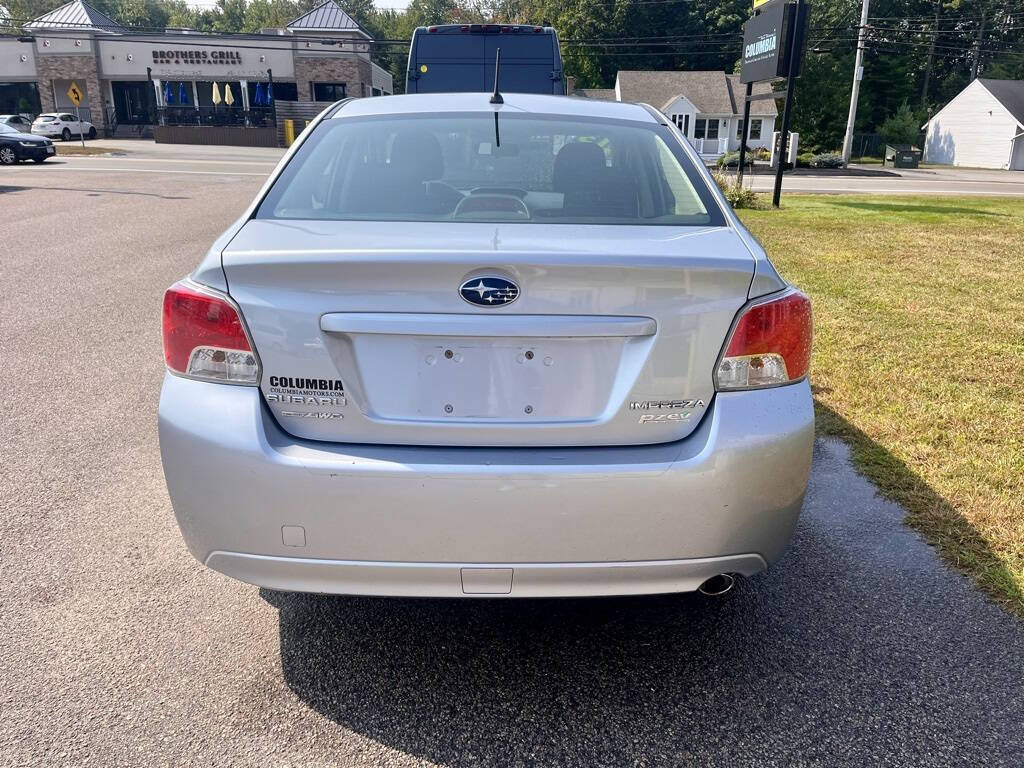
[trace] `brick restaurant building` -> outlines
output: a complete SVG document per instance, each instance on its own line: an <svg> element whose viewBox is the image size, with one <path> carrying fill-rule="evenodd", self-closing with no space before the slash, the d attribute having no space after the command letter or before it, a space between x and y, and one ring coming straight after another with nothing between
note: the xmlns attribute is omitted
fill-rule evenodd
<svg viewBox="0 0 1024 768"><path fill-rule="evenodd" d="M267 91L272 92L274 105L285 102L330 102L346 96L366 97L393 93L392 76L370 60L371 36L332 0L325 2L280 29L263 29L259 35L218 35L171 29L152 34L129 31L82 0L74 0L24 25L25 35L0 37L0 114L74 111L66 91L74 81L83 92L82 117L91 121L100 135L139 135L161 124L219 127L264 125L271 110Z"/></svg>

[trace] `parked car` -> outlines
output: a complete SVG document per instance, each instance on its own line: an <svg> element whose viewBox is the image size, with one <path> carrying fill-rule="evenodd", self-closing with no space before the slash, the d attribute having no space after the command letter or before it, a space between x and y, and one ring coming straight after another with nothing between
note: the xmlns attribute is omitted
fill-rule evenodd
<svg viewBox="0 0 1024 768"><path fill-rule="evenodd" d="M565 95L566 91L557 32L551 27L528 25L468 24L448 24L417 28L413 33L407 67L406 93L489 92L494 88L497 49L501 50L499 85L502 92L510 92Z"/></svg>
<svg viewBox="0 0 1024 768"><path fill-rule="evenodd" d="M95 127L89 122L84 120L79 122L74 114L68 113L49 113L39 115L32 124L31 129L32 134L53 137L59 136L64 142L82 136L95 139L97 135Z"/></svg>
<svg viewBox="0 0 1024 768"><path fill-rule="evenodd" d="M427 596L579 596L729 589L734 574L753 575L781 557L794 529L809 477L814 423L810 384L811 314L809 298L781 278L754 237L739 222L694 151L661 114L642 105L510 93L495 107L485 93L353 99L334 104L302 133L245 214L218 239L196 271L167 290L163 304L165 375L159 407L160 448L170 498L185 541L199 562L238 579L273 589L352 594Z"/></svg>
<svg viewBox="0 0 1024 768"><path fill-rule="evenodd" d="M25 133L31 133L32 120L24 115L18 114L11 114L9 115L0 115L0 124L5 124Z"/></svg>
<svg viewBox="0 0 1024 768"><path fill-rule="evenodd" d="M48 139L21 132L7 124L0 123L0 163L7 165L30 159L40 164L55 153L55 149L52 142Z"/></svg>

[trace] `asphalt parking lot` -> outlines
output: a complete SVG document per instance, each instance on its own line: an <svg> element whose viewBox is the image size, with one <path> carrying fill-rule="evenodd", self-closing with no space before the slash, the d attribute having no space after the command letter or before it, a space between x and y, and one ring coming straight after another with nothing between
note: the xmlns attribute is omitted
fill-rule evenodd
<svg viewBox="0 0 1024 768"><path fill-rule="evenodd" d="M717 601L694 595L610 600L453 602L296 596L257 590L204 569L184 550L164 488L156 436L156 406L162 374L159 306L163 289L195 266L210 241L248 202L267 170L246 160L141 167L86 157L67 164L5 168L0 173L0 238L4 280L0 300L0 503L0 766L198 765L765 765L1024 765L1024 627L973 589L900 521L903 513L852 471L842 444L819 441L807 503L793 546L782 563Z"/></svg>

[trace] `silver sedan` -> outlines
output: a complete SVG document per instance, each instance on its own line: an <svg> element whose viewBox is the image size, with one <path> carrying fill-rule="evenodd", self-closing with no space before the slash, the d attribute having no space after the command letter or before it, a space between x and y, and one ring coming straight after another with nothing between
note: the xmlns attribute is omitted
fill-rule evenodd
<svg viewBox="0 0 1024 768"><path fill-rule="evenodd" d="M810 387L811 311L807 297L781 279L754 238L739 223L692 149L663 115L643 105L512 94L493 105L486 94L464 93L339 101L302 133L245 214L216 242L195 272L167 290L162 310L167 374L158 411L166 483L184 539L201 563L238 579L274 589L353 594L424 596L572 596L727 590L734 574L754 575L784 554L802 504L811 460L814 420Z"/></svg>

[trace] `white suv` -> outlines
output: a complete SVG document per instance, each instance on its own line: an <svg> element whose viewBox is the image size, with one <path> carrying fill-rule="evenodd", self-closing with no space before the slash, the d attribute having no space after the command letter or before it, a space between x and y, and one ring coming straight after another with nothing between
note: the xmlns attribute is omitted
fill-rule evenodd
<svg viewBox="0 0 1024 768"><path fill-rule="evenodd" d="M90 139L95 139L97 135L95 127L89 122L84 120L78 121L75 115L70 113L48 113L39 115L32 124L31 133L38 135L50 137L59 137L65 141L84 136Z"/></svg>

